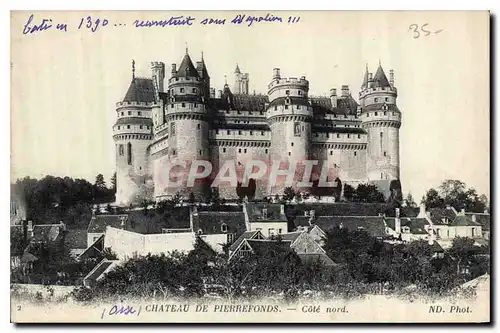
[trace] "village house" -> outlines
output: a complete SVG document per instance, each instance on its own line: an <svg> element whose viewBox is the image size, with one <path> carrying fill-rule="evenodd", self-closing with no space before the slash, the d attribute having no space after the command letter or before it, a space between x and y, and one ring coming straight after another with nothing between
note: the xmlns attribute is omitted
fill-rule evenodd
<svg viewBox="0 0 500 333"><path fill-rule="evenodd" d="M243 203L243 211L245 215L246 231L261 231L265 237L286 233L288 232L288 220L285 214L284 205L282 204L254 203Z"/></svg>

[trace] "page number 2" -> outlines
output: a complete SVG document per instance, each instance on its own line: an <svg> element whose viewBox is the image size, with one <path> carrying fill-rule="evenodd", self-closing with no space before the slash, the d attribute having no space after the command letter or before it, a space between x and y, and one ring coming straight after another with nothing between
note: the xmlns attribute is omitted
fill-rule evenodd
<svg viewBox="0 0 500 333"><path fill-rule="evenodd" d="M423 35L424 36L428 36L432 34L437 34L443 31L443 29L435 30L436 31L431 31L428 26L428 23L426 23L420 26L417 24L411 24L408 29L408 30L413 32L413 38L416 39Z"/></svg>
<svg viewBox="0 0 500 333"><path fill-rule="evenodd" d="M16 309L17 307L17 311L21 311L21 305L17 305Z"/></svg>

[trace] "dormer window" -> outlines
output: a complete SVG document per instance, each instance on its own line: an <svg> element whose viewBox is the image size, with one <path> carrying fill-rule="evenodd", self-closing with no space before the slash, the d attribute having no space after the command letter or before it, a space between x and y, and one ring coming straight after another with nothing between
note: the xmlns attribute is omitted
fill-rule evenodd
<svg viewBox="0 0 500 333"><path fill-rule="evenodd" d="M263 208L265 209L262 209L262 217L263 219L267 219L268 217L268 213L267 208Z"/></svg>
<svg viewBox="0 0 500 333"><path fill-rule="evenodd" d="M221 226L221 231L224 233L226 233L228 230L227 224L226 223L222 223Z"/></svg>
<svg viewBox="0 0 500 333"><path fill-rule="evenodd" d="M180 93L184 93L184 88L180 88Z"/></svg>
<svg viewBox="0 0 500 333"><path fill-rule="evenodd" d="M202 235L203 233L202 229L199 229L197 232L198 235Z"/></svg>

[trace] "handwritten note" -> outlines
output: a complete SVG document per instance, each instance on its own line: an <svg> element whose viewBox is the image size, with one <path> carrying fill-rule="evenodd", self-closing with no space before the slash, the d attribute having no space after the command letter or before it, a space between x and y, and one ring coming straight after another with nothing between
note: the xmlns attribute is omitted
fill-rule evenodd
<svg viewBox="0 0 500 333"><path fill-rule="evenodd" d="M87 30L92 33L112 27L123 27L130 26L134 28L145 28L188 27L198 24L203 26L216 25L214 26L233 25L239 25L249 27L264 23L281 24L296 24L300 22L300 16L288 16L284 17L268 13L263 16L257 16L245 14L233 14L229 17L203 17L197 18L190 15L170 16L160 19L149 20L145 19L137 19L130 22L111 22L111 20L105 17L83 16L79 21L74 23L68 22L54 22L52 18L48 17L35 17L32 13L26 20L22 29L24 35L30 35L52 30L54 31L65 32L72 30Z"/></svg>

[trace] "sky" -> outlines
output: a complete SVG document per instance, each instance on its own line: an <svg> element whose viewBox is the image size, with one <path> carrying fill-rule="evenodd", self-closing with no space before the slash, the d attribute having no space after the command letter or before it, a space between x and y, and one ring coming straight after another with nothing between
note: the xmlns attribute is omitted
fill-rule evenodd
<svg viewBox="0 0 500 333"><path fill-rule="evenodd" d="M250 92L265 93L274 67L279 67L284 78L306 76L310 83L310 95L327 95L330 89L349 84L353 97L358 95L366 64L373 73L380 62L387 74L390 69L395 70L395 84L399 91L398 104L403 118L400 132L401 180L404 194L410 192L418 200L429 188L438 186L444 179L459 179L482 194L490 195L489 19L488 12L270 12L284 21L234 25L229 21L238 14L265 16L266 12L72 12L11 12L11 180L26 176L40 178L48 174L93 180L101 172L108 181L114 171L114 145L112 137L112 126L116 118L115 103L123 99L132 77L132 58L136 65L136 76L150 77L150 61L164 61L168 77L171 63L180 63L187 45L193 61L200 60L202 50L213 88L222 89L226 77L231 85L236 64L250 75ZM179 15L195 17L193 25L143 28L133 27L134 20L164 20ZM53 27L48 30L22 34L31 13L34 19L27 26L39 25L43 18L52 19ZM204 26L199 22L206 17L226 19L226 25ZM78 30L81 19L89 15L100 23L94 32L86 28L86 18ZM56 23L67 23L67 32L55 30ZM301 17L297 24L286 23L289 16ZM415 24L421 36L416 39ZM109 22L102 27L105 18Z"/></svg>

